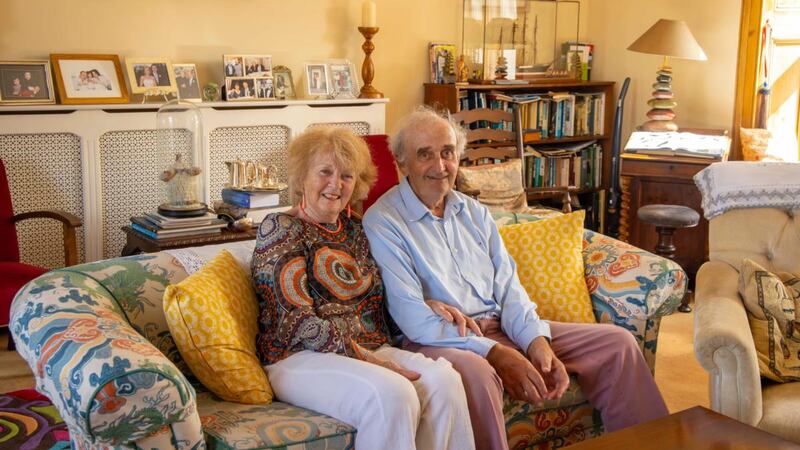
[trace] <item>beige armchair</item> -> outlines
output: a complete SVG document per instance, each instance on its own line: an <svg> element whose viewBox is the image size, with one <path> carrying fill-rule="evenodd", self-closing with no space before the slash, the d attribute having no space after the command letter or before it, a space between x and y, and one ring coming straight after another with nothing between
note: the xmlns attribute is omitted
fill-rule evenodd
<svg viewBox="0 0 800 450"><path fill-rule="evenodd" d="M800 382L778 384L760 378L755 347L749 327L746 311L738 292L738 274L743 258L750 258L771 272L782 271L800 274L800 210L783 210L772 208L730 210L710 220L709 237L709 261L703 265L697 275L695 301L694 345L697 359L710 375L710 401L713 410L800 444Z"/></svg>

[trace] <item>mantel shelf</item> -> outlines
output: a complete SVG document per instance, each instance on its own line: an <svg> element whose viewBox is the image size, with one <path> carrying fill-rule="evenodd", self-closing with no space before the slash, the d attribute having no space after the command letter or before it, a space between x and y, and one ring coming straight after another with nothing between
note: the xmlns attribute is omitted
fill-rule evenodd
<svg viewBox="0 0 800 450"><path fill-rule="evenodd" d="M310 107L324 107L361 106L389 102L389 98L379 99L356 99L316 100L312 99L290 100L258 101L242 101L228 102L224 101L212 102L195 102L194 104L200 108L211 108L217 110L242 109L276 109L294 105L306 105ZM15 106L0 106L0 115L9 114L44 114L48 113L59 114L67 114L80 110L100 110L108 112L155 112L165 103L154 103L100 104L76 105L37 105Z"/></svg>

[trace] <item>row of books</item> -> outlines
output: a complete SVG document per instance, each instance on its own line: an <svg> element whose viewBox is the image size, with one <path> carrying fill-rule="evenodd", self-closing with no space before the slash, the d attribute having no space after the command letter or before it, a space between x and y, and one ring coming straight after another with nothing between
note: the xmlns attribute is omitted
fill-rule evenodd
<svg viewBox="0 0 800 450"><path fill-rule="evenodd" d="M524 93L511 95L496 91L483 92L475 91L466 91L459 101L461 110L480 108L486 108L512 111L515 104L520 108L521 121L525 142L531 142L541 139L583 136L602 135L604 130L605 94L601 92L591 93L565 92L553 92L546 94L536 94ZM491 124L492 128L512 129L512 123ZM479 123L475 127L484 127L488 125Z"/></svg>
<svg viewBox="0 0 800 450"><path fill-rule="evenodd" d="M230 221L246 218L251 218L254 226L258 226L268 214L276 212L283 212L289 210L290 205L280 205L280 193L276 191L268 191L254 192L237 190L226 188L222 190L222 202L215 203L215 211L221 216L226 216Z"/></svg>
<svg viewBox="0 0 800 450"><path fill-rule="evenodd" d="M210 213L197 217L177 218L165 216L156 212L154 213L145 213L141 216L137 216L131 217L131 228L144 235L157 240L190 236L201 236L220 233L222 229L226 227L228 223L225 221L217 218L216 214Z"/></svg>
<svg viewBox="0 0 800 450"><path fill-rule="evenodd" d="M526 187L552 187L575 186L581 189L591 189L600 187L602 183L602 146L598 143L593 141L568 148L540 148L527 147L524 156L525 183Z"/></svg>

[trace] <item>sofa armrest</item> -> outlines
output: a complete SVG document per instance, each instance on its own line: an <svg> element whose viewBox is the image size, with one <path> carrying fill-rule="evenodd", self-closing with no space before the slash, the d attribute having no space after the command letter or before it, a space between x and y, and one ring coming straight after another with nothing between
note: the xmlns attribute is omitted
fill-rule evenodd
<svg viewBox="0 0 800 450"><path fill-rule="evenodd" d="M585 230L583 251L586 281L591 297L595 314L598 322L622 325L630 319L643 320L653 320L672 313L681 301L686 291L687 277L682 268L675 262L640 249L631 245L589 230Z"/></svg>
<svg viewBox="0 0 800 450"><path fill-rule="evenodd" d="M750 330L746 310L738 293L738 273L732 266L720 261L711 261L705 263L698 272L695 297L695 310L694 339L695 353L699 362L710 374L710 397L712 409L735 419L754 426L760 422L762 415L762 405L761 382L755 345Z"/></svg>
<svg viewBox="0 0 800 450"><path fill-rule="evenodd" d="M135 331L109 291L89 275L68 270L50 271L25 285L17 294L12 305L10 328L20 354L33 370L38 389L49 397L67 424L73 439L97 446L121 446L162 433L164 428L181 430L180 440L175 440L177 448L188 448L203 441L195 399L195 391L177 367L145 338Z"/></svg>

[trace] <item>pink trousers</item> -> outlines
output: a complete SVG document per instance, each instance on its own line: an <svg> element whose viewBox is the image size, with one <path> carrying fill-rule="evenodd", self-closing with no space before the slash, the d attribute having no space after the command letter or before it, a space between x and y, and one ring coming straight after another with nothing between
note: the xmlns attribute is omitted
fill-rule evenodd
<svg viewBox="0 0 800 450"><path fill-rule="evenodd" d="M665 416L668 410L633 335L623 328L607 324L580 324L551 322L551 347L558 358L565 364L567 372L576 375L582 390L591 404L601 412L605 429L609 432ZM444 347L424 346L406 340L403 345L405 349L419 352L433 359L446 358L461 375L466 392L471 421L477 449L506 450L508 446L503 409L503 388L501 379L486 359L470 351ZM510 347L519 349L501 330L499 319L478 320L478 325L485 336Z"/></svg>

